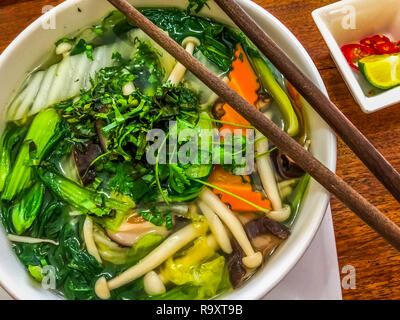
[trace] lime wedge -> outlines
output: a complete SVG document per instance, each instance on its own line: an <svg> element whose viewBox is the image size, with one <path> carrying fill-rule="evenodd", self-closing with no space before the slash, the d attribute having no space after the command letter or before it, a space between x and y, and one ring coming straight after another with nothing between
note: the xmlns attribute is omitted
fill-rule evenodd
<svg viewBox="0 0 400 320"><path fill-rule="evenodd" d="M383 89L389 89L394 87L400 85L400 54L391 54L389 55L375 55L366 57L360 60L358 63L359 68L361 72L365 77L369 83L378 88Z"/></svg>

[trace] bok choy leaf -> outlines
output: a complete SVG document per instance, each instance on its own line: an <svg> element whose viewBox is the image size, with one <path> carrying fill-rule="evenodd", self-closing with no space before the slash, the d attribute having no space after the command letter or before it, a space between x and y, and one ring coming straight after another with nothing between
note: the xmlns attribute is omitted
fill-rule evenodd
<svg viewBox="0 0 400 320"><path fill-rule="evenodd" d="M92 214L101 217L110 215L113 211L125 213L135 205L129 204L116 199L111 198L103 193L99 193L83 187L75 182L66 178L60 174L54 172L44 167L39 167L35 170L42 182L61 199L83 213Z"/></svg>
<svg viewBox="0 0 400 320"><path fill-rule="evenodd" d="M12 221L15 231L20 235L30 228L37 216L41 208L43 200L44 192L44 187L41 183L37 183L22 197L21 201L12 207Z"/></svg>
<svg viewBox="0 0 400 320"><path fill-rule="evenodd" d="M4 200L11 200L19 193L28 187L32 184L32 174L31 161L40 161L49 149L57 143L62 136L65 128L59 126L61 119L57 112L53 109L49 109L37 115L34 119L31 125L20 150L12 170L6 182L4 190L1 199Z"/></svg>
<svg viewBox="0 0 400 320"><path fill-rule="evenodd" d="M9 123L6 128L4 132L0 141L0 193L3 189L6 181L6 179L10 172L11 168L12 156L14 148L17 144L23 137L26 133L26 127L19 127L13 123Z"/></svg>

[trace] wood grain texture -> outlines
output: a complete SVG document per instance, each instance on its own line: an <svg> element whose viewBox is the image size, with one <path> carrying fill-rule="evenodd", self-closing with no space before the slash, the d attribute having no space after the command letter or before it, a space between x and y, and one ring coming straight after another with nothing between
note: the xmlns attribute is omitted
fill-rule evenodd
<svg viewBox="0 0 400 320"><path fill-rule="evenodd" d="M400 110L398 105L369 115L364 114L356 104L331 59L327 48L311 17L311 12L317 8L335 2L335 0L254 0L282 21L298 38L308 51L320 71L331 98L351 121L360 129L396 168L400 170ZM356 268L357 286L356 290L343 290L343 298L348 299L400 299L400 255L366 226L336 199L332 197L332 209L340 268L349 264ZM393 220L400 224L400 206L344 144L339 140L338 147L338 164L337 173ZM0 52L31 22L40 15L43 5L56 5L61 0L0 0Z"/></svg>

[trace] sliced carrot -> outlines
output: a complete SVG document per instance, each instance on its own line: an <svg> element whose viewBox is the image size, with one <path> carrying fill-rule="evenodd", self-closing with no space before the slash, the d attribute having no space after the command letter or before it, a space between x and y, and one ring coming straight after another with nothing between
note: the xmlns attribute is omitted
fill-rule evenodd
<svg viewBox="0 0 400 320"><path fill-rule="evenodd" d="M210 184L241 197L267 210L271 210L271 204L269 200L264 199L264 195L260 192L253 191L249 176L242 176L234 175L221 167L216 165L208 181ZM232 70L229 76L230 80L228 84L231 88L243 97L243 98L254 106L259 97L257 93L260 88L257 76L253 70L247 57L241 45L239 44L235 53L236 60L232 64ZM256 210L253 206L233 196L216 189L214 189L214 193L220 196L221 200L228 205L235 211L247 212ZM249 122L245 119L228 104L224 104L223 107L225 113L221 120L242 125L248 126ZM246 135L246 129L241 128L233 125L224 124L220 130L223 135L227 133L233 133L237 130L241 130L241 135Z"/></svg>
<svg viewBox="0 0 400 320"><path fill-rule="evenodd" d="M265 199L261 192L253 191L250 179L248 176L241 176L235 175L227 171L221 166L215 166L209 178L208 182L213 185L230 192L247 200L265 209L270 210L271 208L271 204L269 200ZM221 197L221 201L229 205L234 211L247 212L256 210L253 206L243 201L221 191L214 189L213 192Z"/></svg>
<svg viewBox="0 0 400 320"><path fill-rule="evenodd" d="M258 99L258 95L257 93L260 87L257 76L254 72L246 55L241 45L239 43L235 53L236 60L232 64L232 70L229 76L230 80L228 83L229 86L251 104L254 105ZM228 104L224 104L223 108L226 114L220 119L224 121L235 123L242 125L249 125L249 122L245 119ZM245 134L246 130L230 125L225 125L220 129L232 133L236 129L241 129L244 136Z"/></svg>
<svg viewBox="0 0 400 320"><path fill-rule="evenodd" d="M239 94L250 103L253 104L258 100L258 96L257 92L260 87L257 76L254 72L246 55L240 43L237 47L235 54L236 60L233 61L232 66L232 70L230 74L230 86Z"/></svg>

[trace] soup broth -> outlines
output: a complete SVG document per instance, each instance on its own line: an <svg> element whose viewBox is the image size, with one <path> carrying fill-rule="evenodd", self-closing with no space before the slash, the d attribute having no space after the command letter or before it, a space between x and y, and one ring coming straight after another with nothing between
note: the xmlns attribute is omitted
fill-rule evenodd
<svg viewBox="0 0 400 320"><path fill-rule="evenodd" d="M50 59L41 62L27 78L7 108L7 124L0 141L0 210L2 223L17 255L34 280L40 283L48 276L54 277L55 290L68 299L212 299L243 285L262 265L280 244L288 238L309 182L309 176L257 131L241 116L118 11L113 11L97 24L77 34L60 39L55 45ZM141 9L141 12L244 98L306 148L311 147L300 95L239 30L181 10L180 9Z"/></svg>

